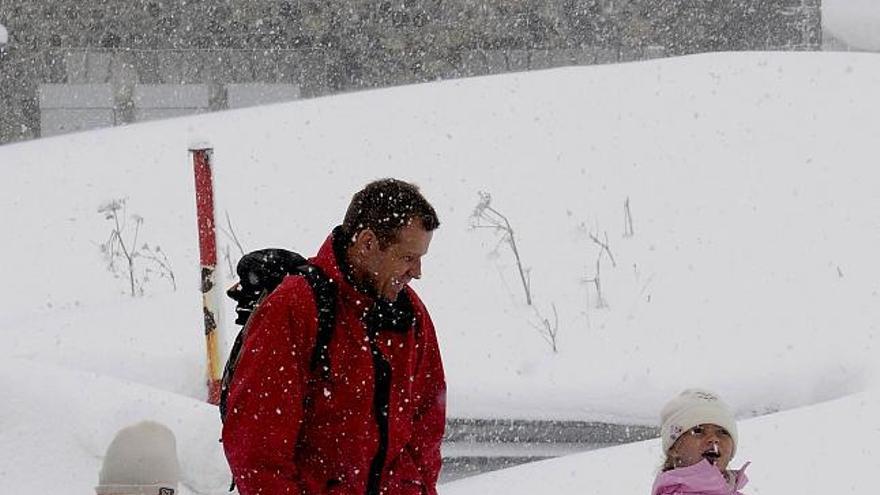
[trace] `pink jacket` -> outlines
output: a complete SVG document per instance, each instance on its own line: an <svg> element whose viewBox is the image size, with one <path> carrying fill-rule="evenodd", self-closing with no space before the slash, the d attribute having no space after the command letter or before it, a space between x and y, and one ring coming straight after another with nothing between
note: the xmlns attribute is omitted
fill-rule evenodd
<svg viewBox="0 0 880 495"><path fill-rule="evenodd" d="M688 467L670 470L659 474L655 480L652 491L652 495L742 495L740 491L748 481L745 470L749 463L747 463L739 470L730 471L734 478L733 484L729 483L717 468L704 459L698 463Z"/></svg>

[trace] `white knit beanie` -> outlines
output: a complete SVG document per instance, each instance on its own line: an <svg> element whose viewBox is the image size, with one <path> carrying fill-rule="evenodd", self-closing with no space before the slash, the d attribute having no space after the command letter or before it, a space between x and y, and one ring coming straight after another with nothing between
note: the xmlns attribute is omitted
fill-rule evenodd
<svg viewBox="0 0 880 495"><path fill-rule="evenodd" d="M729 433L733 442L733 451L731 455L735 455L738 438L735 419L729 407L714 393L699 389L687 389L665 405L661 412L661 435L663 451L668 452L678 438L693 427L703 424L713 424L725 428Z"/></svg>
<svg viewBox="0 0 880 495"><path fill-rule="evenodd" d="M174 434L166 426L150 421L145 421L120 430L116 435L107 450L99 476L99 484L95 489L97 495L173 495L177 493L180 471Z"/></svg>

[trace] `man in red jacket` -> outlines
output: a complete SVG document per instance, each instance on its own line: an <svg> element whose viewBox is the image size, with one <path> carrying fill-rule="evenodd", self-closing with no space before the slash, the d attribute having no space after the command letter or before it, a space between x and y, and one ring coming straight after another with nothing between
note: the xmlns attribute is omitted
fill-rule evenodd
<svg viewBox="0 0 880 495"><path fill-rule="evenodd" d="M354 196L341 226L335 228L311 262L332 281L335 292L335 326L328 346L329 370L312 370L309 361L316 345L318 306L309 283L301 276L289 276L260 305L248 321L248 331L229 391L222 440L235 483L241 495L317 494L434 495L441 465L440 446L445 424L445 379L434 328L426 307L407 283L421 277L421 262L439 222L436 213L414 185L393 178L372 182Z"/></svg>

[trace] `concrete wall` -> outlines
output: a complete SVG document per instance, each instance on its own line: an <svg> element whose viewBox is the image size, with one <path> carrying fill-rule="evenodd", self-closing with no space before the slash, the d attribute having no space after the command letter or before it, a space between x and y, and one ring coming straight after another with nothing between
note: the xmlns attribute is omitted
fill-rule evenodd
<svg viewBox="0 0 880 495"><path fill-rule="evenodd" d="M254 106L271 103L276 103L295 100L300 98L300 91L298 86L291 84L276 84L254 83L249 83L245 84L231 84L226 86L227 96L227 105L229 109Z"/></svg>
<svg viewBox="0 0 880 495"><path fill-rule="evenodd" d="M38 87L40 107L40 127L42 136L49 136L116 125L115 107L112 87L108 84L81 84L77 85L57 84L43 84Z"/></svg>
<svg viewBox="0 0 880 495"><path fill-rule="evenodd" d="M134 121L144 121L171 118L194 114L201 113L209 110L209 91L207 85L199 84L185 85L163 84L154 84L150 85L135 85L133 90L132 99L134 110Z"/></svg>

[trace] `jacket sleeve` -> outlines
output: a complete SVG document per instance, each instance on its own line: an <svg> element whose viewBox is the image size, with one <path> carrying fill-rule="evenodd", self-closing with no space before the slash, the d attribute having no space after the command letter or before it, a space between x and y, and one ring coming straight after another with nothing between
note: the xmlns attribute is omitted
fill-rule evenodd
<svg viewBox="0 0 880 495"><path fill-rule="evenodd" d="M433 324L425 308L418 302L422 335L421 343L422 352L414 377L415 406L411 436L405 450L410 456L420 473L427 495L437 495L436 486L441 468L441 443L445 428L446 412L446 385L440 352Z"/></svg>
<svg viewBox="0 0 880 495"><path fill-rule="evenodd" d="M302 337L308 334L303 327L313 323L316 313L313 297L293 297L293 294L309 289L304 280L299 278L282 285L266 299L252 316L227 399L227 413L223 427L223 447L240 495L263 494L304 494L303 484L294 462L294 451L303 415L303 396L305 389L307 346Z"/></svg>

